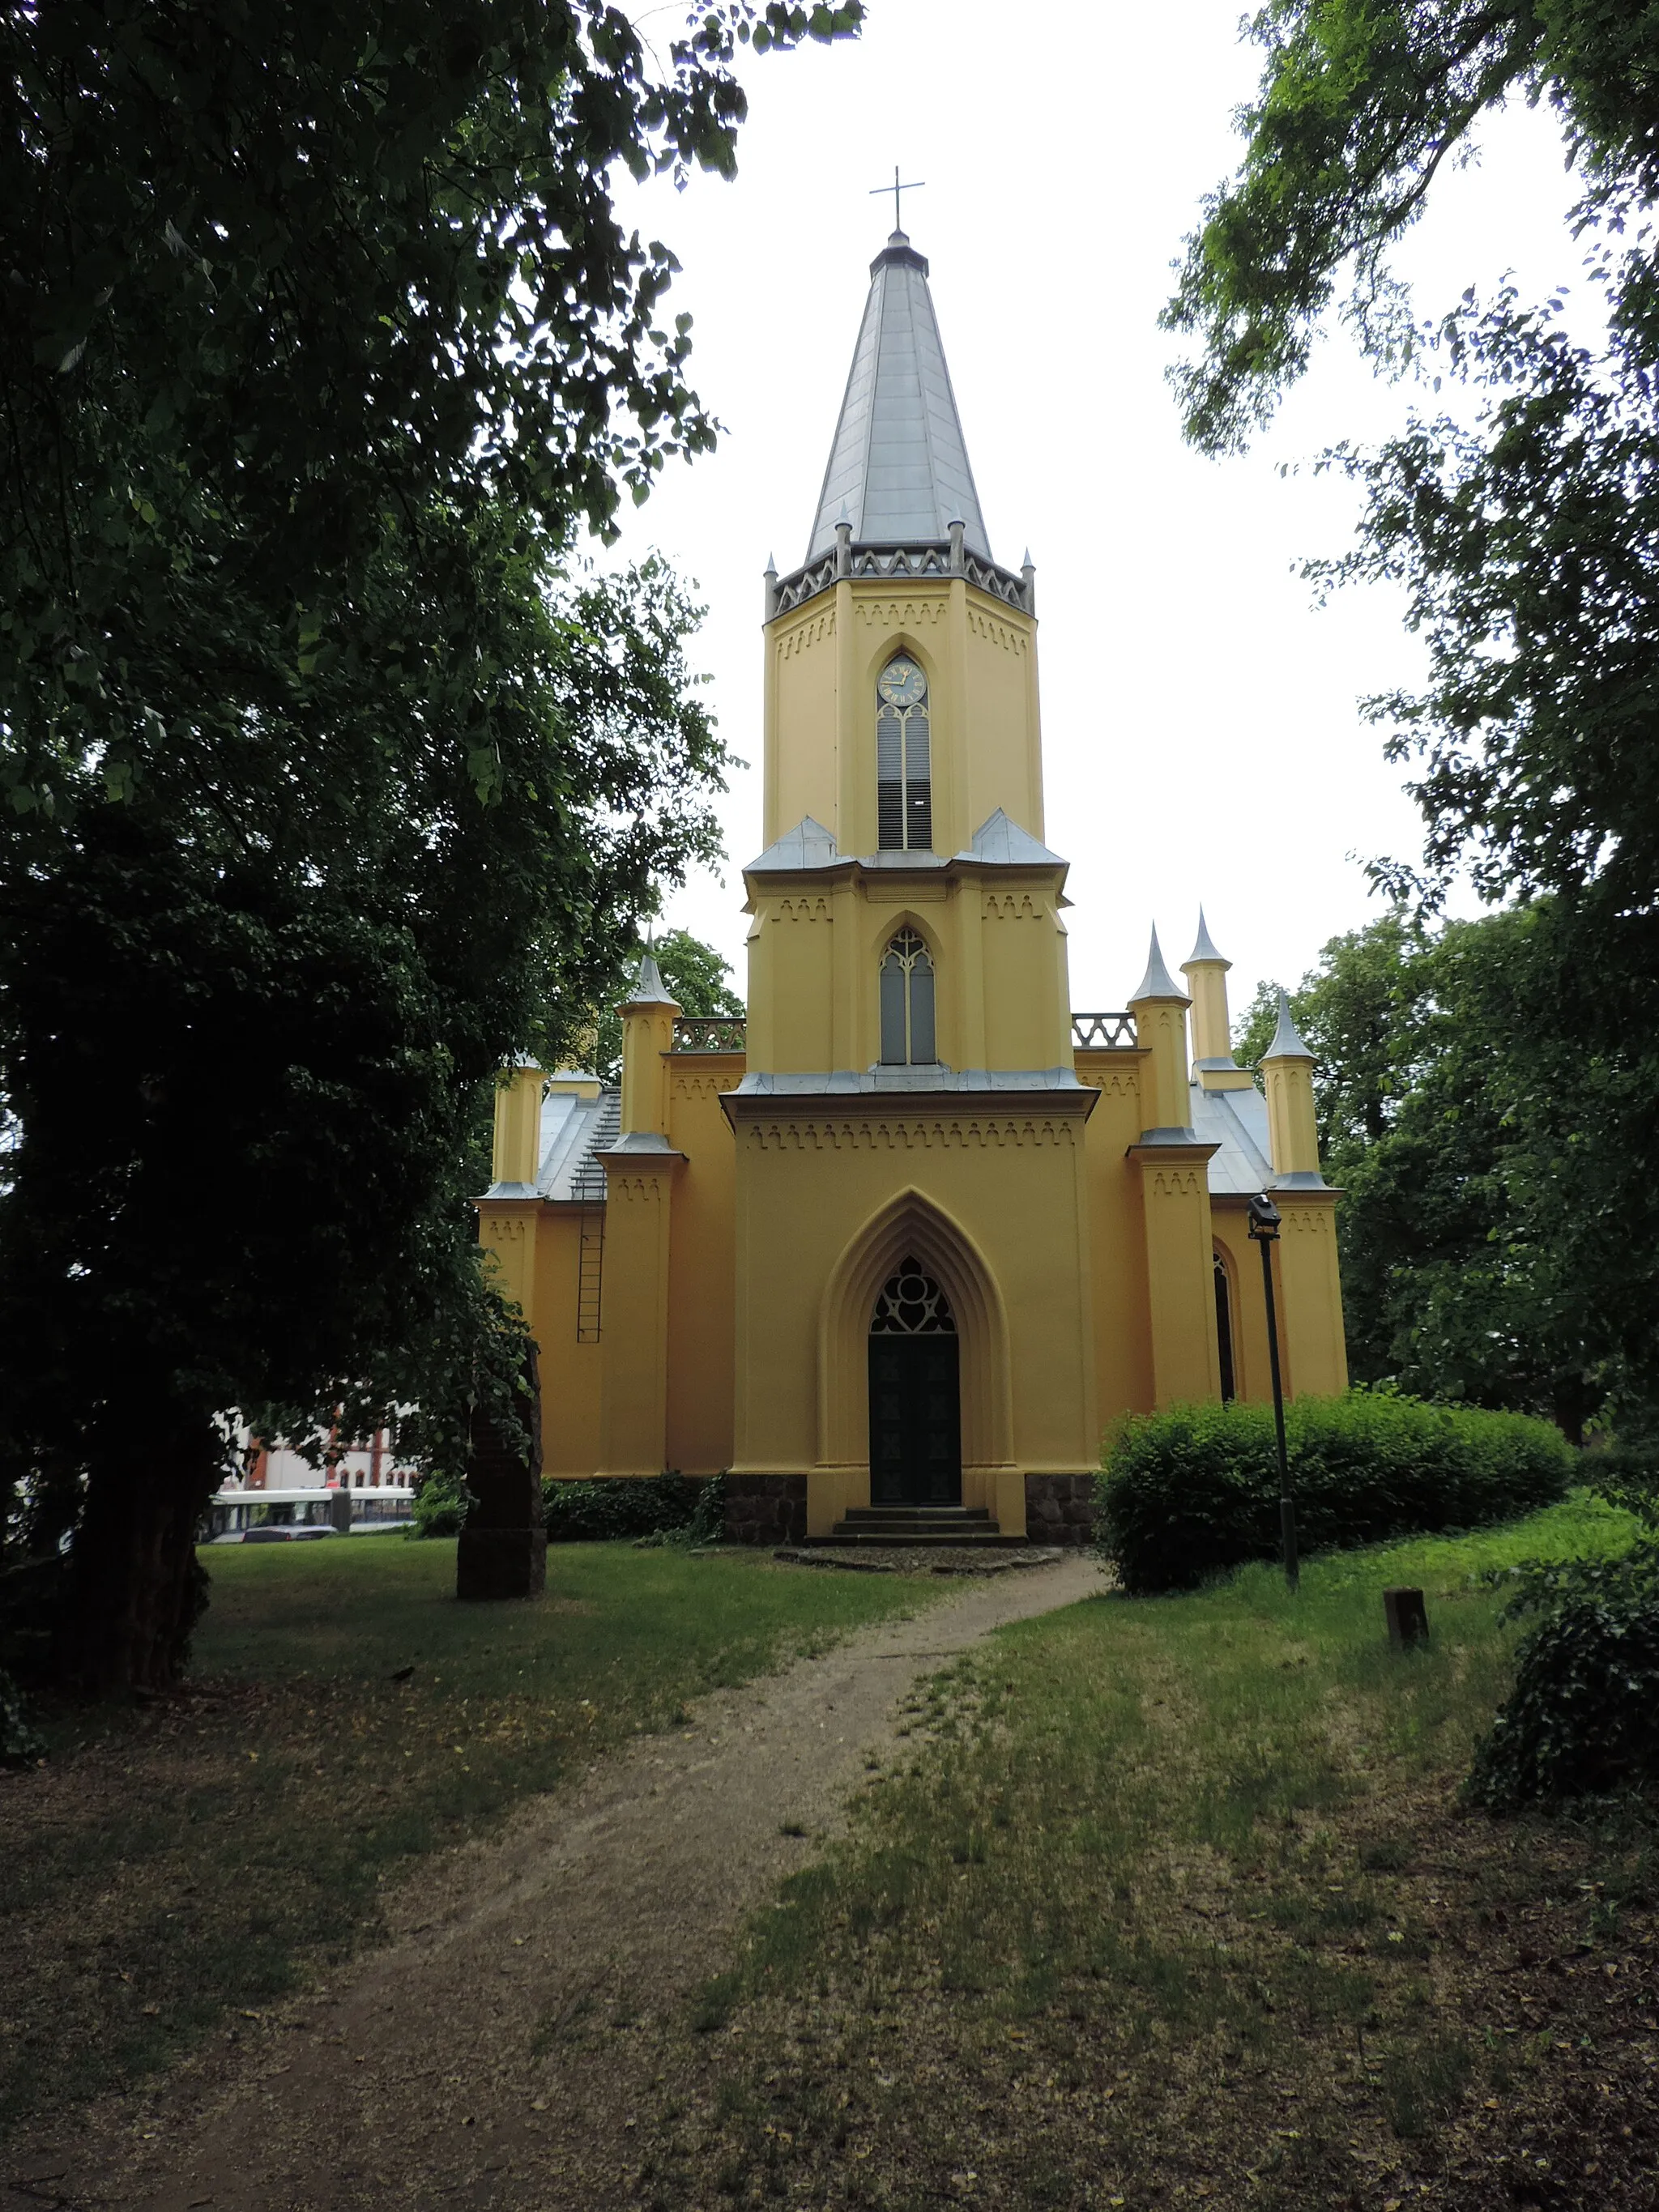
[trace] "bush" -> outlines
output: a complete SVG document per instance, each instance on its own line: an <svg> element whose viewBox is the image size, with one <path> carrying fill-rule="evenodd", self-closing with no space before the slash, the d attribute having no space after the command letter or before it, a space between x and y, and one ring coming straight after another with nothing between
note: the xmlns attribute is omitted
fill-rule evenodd
<svg viewBox="0 0 1659 2212"><path fill-rule="evenodd" d="M1356 1389L1338 1398L1295 1400L1286 1408L1287 1442L1299 1544L1309 1552L1376 1542L1407 1534L1472 1527L1522 1515L1559 1498L1574 1479L1577 1456L1553 1425L1529 1416L1433 1406L1397 1395ZM1279 1549L1279 1479L1272 1407L1239 1404L1186 1406L1126 1420L1110 1444L1097 1488L1096 1548L1115 1563L1123 1588L1137 1595L1188 1588L1251 1559L1274 1557Z"/></svg>
<svg viewBox="0 0 1659 2212"><path fill-rule="evenodd" d="M546 1478L542 1486L549 1541L617 1540L685 1530L691 1525L706 1485L695 1479L668 1474L649 1478L614 1477L593 1481Z"/></svg>
<svg viewBox="0 0 1659 2212"><path fill-rule="evenodd" d="M426 1478L418 1489L411 1507L413 1534L416 1538L455 1537L460 1533L473 1499L458 1477L436 1472Z"/></svg>
<svg viewBox="0 0 1659 2212"><path fill-rule="evenodd" d="M1466 1791L1470 1801L1494 1813L1650 1784L1659 1779L1659 1544L1648 1537L1622 1559L1583 1560L1528 1569L1505 1617L1536 1612L1542 1616L1516 1649L1516 1681L1490 1734L1478 1748Z"/></svg>
<svg viewBox="0 0 1659 2212"><path fill-rule="evenodd" d="M7 1674L0 1673L0 1767L24 1766L45 1757L46 1745L33 1726L23 1692Z"/></svg>
<svg viewBox="0 0 1659 2212"><path fill-rule="evenodd" d="M1650 1528L1659 1528L1659 1445L1650 1441L1636 1443L1620 1443L1586 1451L1583 1458L1581 1480L1611 1503L1632 1513Z"/></svg>

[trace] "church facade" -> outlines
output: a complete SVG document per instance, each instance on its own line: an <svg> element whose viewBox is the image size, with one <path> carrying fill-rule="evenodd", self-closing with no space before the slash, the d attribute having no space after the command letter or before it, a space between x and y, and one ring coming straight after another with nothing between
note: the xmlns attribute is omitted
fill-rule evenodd
<svg viewBox="0 0 1659 2212"><path fill-rule="evenodd" d="M1285 1010L1258 1087L1231 1054L1224 960L1203 927L1177 982L1153 939L1146 976L1121 1012L1072 1008L1063 916L1067 864L1045 841L1034 570L995 562L981 513L921 258L899 230L878 255L805 561L765 578L763 848L744 872L750 926L745 1021L686 1019L647 957L626 1006L620 1086L578 1073L514 1069L498 1092L494 1184L480 1202L481 1231L540 1348L545 1473L571 1476L726 1473L729 1532L762 1540L823 1537L874 1507L919 1516L965 1508L1006 1537L1083 1541L1103 1431L1126 1410L1271 1394L1265 1296L1247 1205L1265 1190L1283 1218L1272 1256L1285 1390L1328 1395L1346 1385L1332 1191L1318 1170L1310 1057Z"/></svg>

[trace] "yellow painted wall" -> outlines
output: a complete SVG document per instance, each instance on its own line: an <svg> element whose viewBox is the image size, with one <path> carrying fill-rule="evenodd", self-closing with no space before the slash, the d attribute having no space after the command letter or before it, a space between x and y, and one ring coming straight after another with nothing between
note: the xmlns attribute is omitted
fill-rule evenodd
<svg viewBox="0 0 1659 2212"><path fill-rule="evenodd" d="M548 1474L589 1477L599 1466L600 1456L599 1411L601 1344L576 1341L580 1208L543 1203L538 1214L536 1260L536 1326L543 1397L544 1470Z"/></svg>
<svg viewBox="0 0 1659 2212"><path fill-rule="evenodd" d="M1070 1100L1033 1108L965 1099L916 1113L891 1100L856 1102L844 1111L794 1111L757 1100L736 1108L738 1310L734 1469L763 1473L811 1472L823 1468L823 1329L831 1281L867 1225L896 1205L944 1222L944 1255L925 1257L952 1295L951 1240L957 1233L983 1262L965 1261L953 1304L985 1276L1000 1311L1010 1385L1005 1441L994 1449L964 1432L963 1503L990 1504L1023 1527L1023 1502L1005 1482L994 1498L983 1495L988 1475L969 1457L1025 1471L1079 1471L1094 1464L1099 1429L1094 1395L1091 1255L1087 1249L1084 1118ZM816 1480L808 1498L813 1525L868 1498L866 1381L861 1365L874 1291L848 1323L844 1462L830 1481Z"/></svg>
<svg viewBox="0 0 1659 2212"><path fill-rule="evenodd" d="M763 845L769 845L808 814L833 830L837 803L836 599L833 594L821 596L770 629L768 643L765 713L766 799Z"/></svg>
<svg viewBox="0 0 1659 2212"><path fill-rule="evenodd" d="M681 1054L669 1057L670 1140L686 1158L674 1192L670 1249L668 1465L687 1474L716 1474L730 1465L733 1414L734 1311L734 1147L732 1130L720 1103L720 1095L740 1082L744 1067L741 1054Z"/></svg>
<svg viewBox="0 0 1659 2212"><path fill-rule="evenodd" d="M1213 1239L1204 1146L1139 1146L1132 1157L1140 1181L1147 1264L1147 1309L1154 1402L1157 1406L1219 1401L1219 1372L1212 1273Z"/></svg>
<svg viewBox="0 0 1659 2212"><path fill-rule="evenodd" d="M1125 1154L1140 1135L1142 1108L1139 1085L1145 1055L1127 1050L1078 1051L1074 1060L1079 1081L1099 1091L1099 1102L1087 1127L1085 1144L1089 1247L1091 1261L1097 1406L1103 1429L1124 1411L1150 1411L1153 1403L1145 1237L1139 1177L1127 1171Z"/></svg>
<svg viewBox="0 0 1659 2212"><path fill-rule="evenodd" d="M1042 837L1043 817L1034 620L961 580L900 581L854 578L767 625L764 843L770 844L809 814L833 832L844 857L876 850L875 684L881 668L900 649L915 657L929 681L934 850L947 854L965 848L973 834L999 806L1030 835Z"/></svg>
<svg viewBox="0 0 1659 2212"><path fill-rule="evenodd" d="M1002 869L975 878L973 906L981 933L986 1066L1012 1070L1049 1068L1071 1062L1069 988L1066 936L1056 909L1058 886L1051 874Z"/></svg>
<svg viewBox="0 0 1659 2212"><path fill-rule="evenodd" d="M901 927L914 927L927 944L936 971L937 1054L951 1066L1030 1071L1068 1064L1071 1055L1066 938L1057 911L1059 869L988 870L966 862L945 870L824 871L790 878L785 890L763 874L750 878L754 917L750 937L749 1065L775 1072L865 1071L880 1060L879 969L885 946Z"/></svg>
<svg viewBox="0 0 1659 2212"><path fill-rule="evenodd" d="M670 1236L678 1159L660 1155L623 1158L613 1155L607 1162L605 1261L601 1332L600 1472L614 1475L654 1476L668 1468L667 1437Z"/></svg>
<svg viewBox="0 0 1659 2212"><path fill-rule="evenodd" d="M1233 1289L1235 1378L1237 1395L1243 1401L1267 1401L1271 1400L1271 1385L1259 1248L1249 1237L1245 1200L1224 1198L1212 1200L1212 1225L1214 1240L1228 1262ZM1276 1297L1282 1303L1276 1276Z"/></svg>
<svg viewBox="0 0 1659 2212"><path fill-rule="evenodd" d="M1278 1254L1282 1293L1281 1338L1286 1370L1285 1388L1294 1395L1329 1395L1346 1389L1347 1376L1335 1234L1334 1194L1310 1194L1277 1190L1273 1194L1283 1218Z"/></svg>

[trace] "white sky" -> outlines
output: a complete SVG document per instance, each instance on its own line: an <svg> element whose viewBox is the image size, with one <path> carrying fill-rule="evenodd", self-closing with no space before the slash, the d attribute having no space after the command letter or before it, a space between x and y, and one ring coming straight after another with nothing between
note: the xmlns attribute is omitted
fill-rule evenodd
<svg viewBox="0 0 1659 2212"><path fill-rule="evenodd" d="M769 550L785 574L802 560L875 254L891 225L892 202L868 197L896 161L927 189L905 196L905 228L932 264L932 288L994 554L1014 567L1029 544L1037 569L1048 842L1071 861L1070 964L1074 1008L1120 1008L1140 975L1152 920L1172 967L1190 951L1200 899L1231 974L1235 1017L1263 975L1294 983L1329 936L1370 918L1364 860L1419 851L1419 821L1358 700L1414 678L1420 659L1391 591L1350 589L1321 611L1295 564L1348 545L1353 493L1296 465L1340 438L1376 438L1401 420L1411 393L1377 383L1339 331L1265 437L1243 459L1209 461L1184 447L1163 371L1174 349L1156 323L1201 196L1237 164L1231 112L1255 88L1259 56L1237 40L1238 0L1188 0L1159 9L1073 0L873 0L860 41L743 61L750 106L734 185L700 175L678 196L666 180L620 192L623 217L668 243L684 266L667 308L695 314L692 381L729 431L718 453L678 470L627 526L623 554L659 547L698 586L710 611L697 646L723 735L747 762L722 806L731 866L672 896L665 916L720 946L743 981L742 863L760 848L761 574ZM1487 127L1478 166L1443 178L1401 263L1426 313L1513 270L1535 295L1577 271L1562 214L1571 198L1553 122L1521 108ZM635 3L634 18L665 50L684 9Z"/></svg>

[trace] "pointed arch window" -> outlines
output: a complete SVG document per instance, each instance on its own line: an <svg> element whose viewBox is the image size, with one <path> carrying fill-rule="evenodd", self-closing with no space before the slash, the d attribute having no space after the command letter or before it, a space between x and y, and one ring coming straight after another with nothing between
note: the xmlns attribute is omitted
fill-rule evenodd
<svg viewBox="0 0 1659 2212"><path fill-rule="evenodd" d="M1213 1276L1222 1402L1233 1402L1237 1394L1237 1377L1232 1323L1231 1284L1227 1264L1218 1249L1213 1252Z"/></svg>
<svg viewBox="0 0 1659 2212"><path fill-rule="evenodd" d="M884 952L880 974L881 1059L884 1065L929 1064L936 1061L934 969L926 943L916 930L906 927L893 937Z"/></svg>
<svg viewBox="0 0 1659 2212"><path fill-rule="evenodd" d="M932 850L930 734L927 684L921 666L906 653L899 652L885 665L878 681L877 746L878 791L878 845L881 850Z"/></svg>

